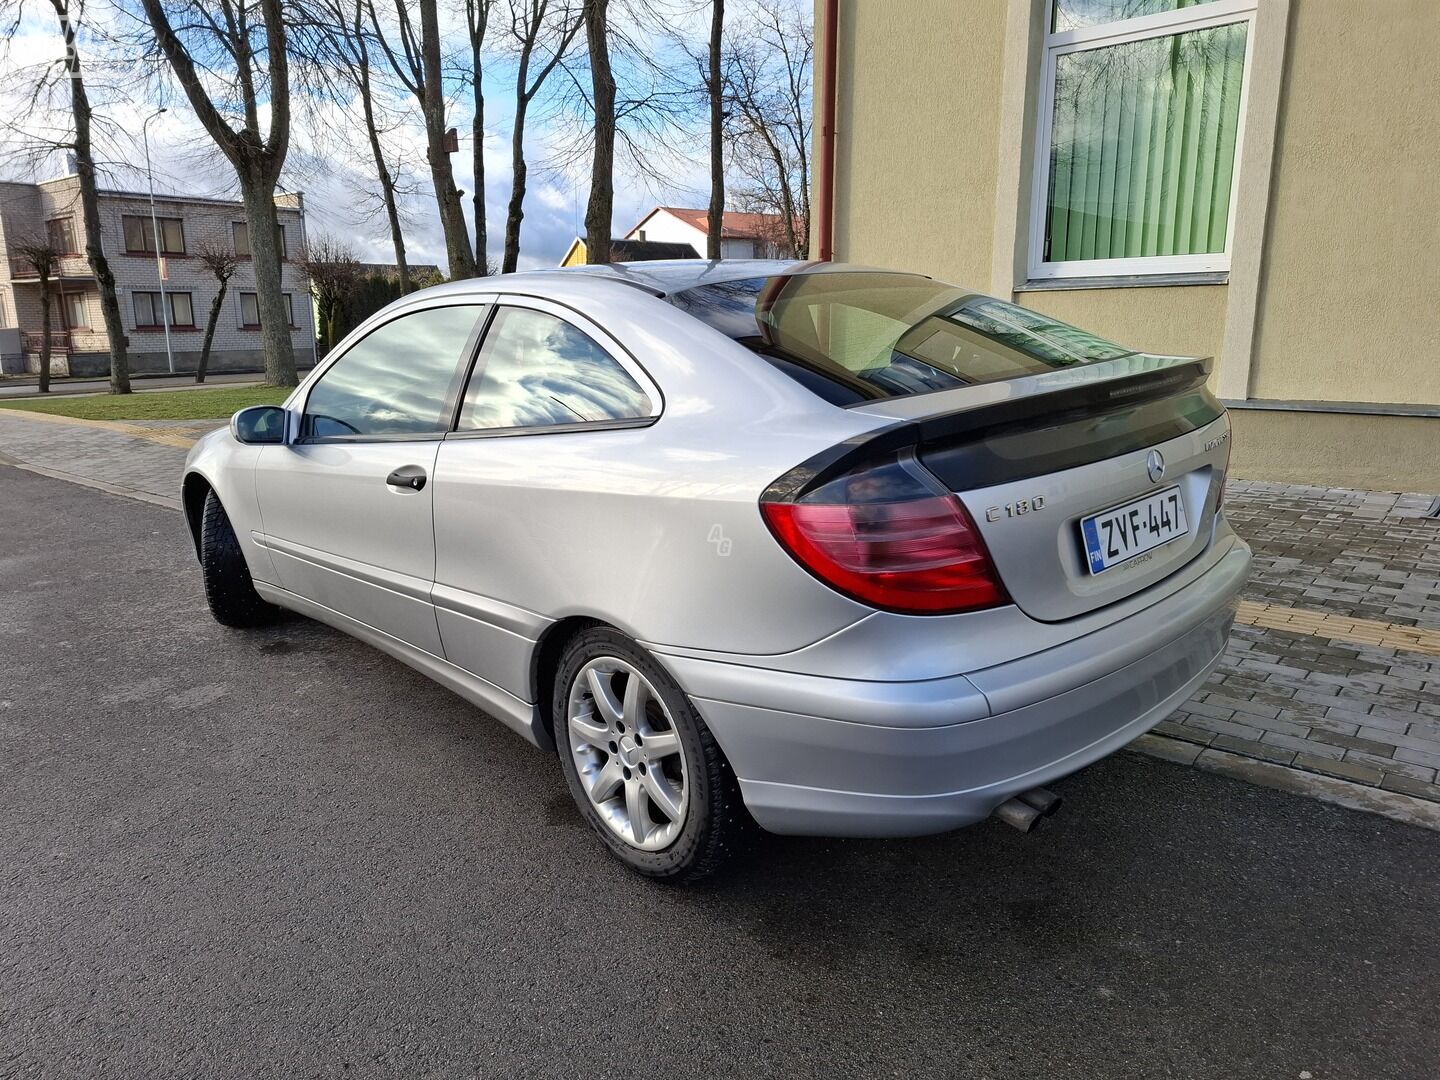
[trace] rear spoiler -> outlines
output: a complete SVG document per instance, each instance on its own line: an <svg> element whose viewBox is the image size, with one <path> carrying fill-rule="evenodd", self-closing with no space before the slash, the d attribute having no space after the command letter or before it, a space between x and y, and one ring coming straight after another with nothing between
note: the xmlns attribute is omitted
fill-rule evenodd
<svg viewBox="0 0 1440 1080"><path fill-rule="evenodd" d="M792 500L875 457L913 448L924 465L952 490L983 487L1087 464L1180 436L1217 420L1226 410L1204 387L1214 364L1211 358L1154 356L1138 354L1028 377L852 406L851 411L891 417L896 423L846 441L814 457L774 482L765 497Z"/></svg>

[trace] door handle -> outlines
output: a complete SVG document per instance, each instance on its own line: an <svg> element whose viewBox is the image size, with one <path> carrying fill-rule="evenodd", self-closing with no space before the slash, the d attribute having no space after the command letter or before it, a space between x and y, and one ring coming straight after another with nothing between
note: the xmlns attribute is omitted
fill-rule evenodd
<svg viewBox="0 0 1440 1080"><path fill-rule="evenodd" d="M408 465L397 468L388 475L386 479L387 486L420 492L425 486L427 481L426 471L419 465Z"/></svg>

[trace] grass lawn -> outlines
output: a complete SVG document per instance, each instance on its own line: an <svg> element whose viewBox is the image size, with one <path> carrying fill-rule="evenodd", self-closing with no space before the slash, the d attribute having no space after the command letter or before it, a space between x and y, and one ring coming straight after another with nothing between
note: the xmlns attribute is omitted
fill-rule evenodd
<svg viewBox="0 0 1440 1080"><path fill-rule="evenodd" d="M205 390L161 391L120 395L108 394L49 398L41 396L0 400L0 408L12 409L96 420L197 420L227 418L240 408L261 404L281 404L291 391L287 388L249 386Z"/></svg>

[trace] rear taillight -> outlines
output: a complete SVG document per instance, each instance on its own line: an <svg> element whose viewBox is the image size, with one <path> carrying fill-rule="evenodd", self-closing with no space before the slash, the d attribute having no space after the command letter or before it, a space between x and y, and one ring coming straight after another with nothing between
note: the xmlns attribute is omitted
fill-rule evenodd
<svg viewBox="0 0 1440 1080"><path fill-rule="evenodd" d="M804 567L828 585L874 607L902 613L929 614L969 611L1008 603L1008 598L973 521L957 498L942 488L908 454L844 474L798 499L762 499L761 508L767 523L786 550Z"/></svg>

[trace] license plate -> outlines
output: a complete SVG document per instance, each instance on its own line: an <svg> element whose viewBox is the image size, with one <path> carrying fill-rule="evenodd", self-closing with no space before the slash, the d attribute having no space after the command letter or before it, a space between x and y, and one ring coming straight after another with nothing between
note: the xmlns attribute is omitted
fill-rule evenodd
<svg viewBox="0 0 1440 1080"><path fill-rule="evenodd" d="M1097 574L1162 545L1187 533L1188 527L1179 487L1172 487L1081 520L1081 526L1087 564L1090 574Z"/></svg>

